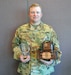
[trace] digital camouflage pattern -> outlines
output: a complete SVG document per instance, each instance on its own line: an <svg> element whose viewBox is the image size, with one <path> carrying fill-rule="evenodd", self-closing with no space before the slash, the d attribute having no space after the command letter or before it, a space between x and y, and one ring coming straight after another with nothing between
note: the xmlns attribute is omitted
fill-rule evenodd
<svg viewBox="0 0 71 75"><path fill-rule="evenodd" d="M29 62L24 63L20 62L18 69L18 72L22 75L30 75L28 74L33 75L50 75L50 73L54 72L54 68L55 64L56 64L60 63L61 53L59 46L59 44L56 33L55 32L52 27L48 25L41 22L38 26L32 25L31 25L28 23L21 26L16 30L15 36L12 42L12 45L14 53L14 59L21 61L19 59L19 56L22 54L29 55L30 57L31 58ZM37 50L38 50L40 46L43 41L51 41L53 43L54 47L54 51L57 51L57 59L55 60L53 60L52 64L48 65L46 65L42 63L37 60ZM34 50L34 54L33 52Z"/></svg>

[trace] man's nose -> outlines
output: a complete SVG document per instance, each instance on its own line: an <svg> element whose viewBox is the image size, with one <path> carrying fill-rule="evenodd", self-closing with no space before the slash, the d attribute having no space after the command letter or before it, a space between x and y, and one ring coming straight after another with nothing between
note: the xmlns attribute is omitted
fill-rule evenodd
<svg viewBox="0 0 71 75"><path fill-rule="evenodd" d="M37 15L36 11L34 14L35 15Z"/></svg>

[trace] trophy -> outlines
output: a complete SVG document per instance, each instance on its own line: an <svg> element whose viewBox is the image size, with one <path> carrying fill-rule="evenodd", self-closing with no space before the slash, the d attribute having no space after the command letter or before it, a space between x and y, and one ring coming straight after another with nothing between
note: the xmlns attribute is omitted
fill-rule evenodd
<svg viewBox="0 0 71 75"><path fill-rule="evenodd" d="M50 59L55 59L56 58L56 54L54 52L52 46L53 48L53 46L51 42L43 42L41 47L38 51L38 57L39 61L40 59L48 61L52 60Z"/></svg>

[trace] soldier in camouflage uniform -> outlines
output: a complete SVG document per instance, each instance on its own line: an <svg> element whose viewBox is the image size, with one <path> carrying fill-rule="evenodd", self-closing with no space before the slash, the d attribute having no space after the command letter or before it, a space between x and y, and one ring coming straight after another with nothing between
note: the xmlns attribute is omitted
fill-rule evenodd
<svg viewBox="0 0 71 75"><path fill-rule="evenodd" d="M53 71L54 73L54 66L59 63L60 63L61 53L59 46L59 44L56 33L55 32L52 27L46 24L41 21L42 13L41 6L40 8L39 4L35 4L37 3L33 4L32 4L29 9L29 14L30 22L19 27L16 31L15 35L13 39L12 44L14 55L14 59L19 60L20 62L18 68L17 72L18 71L21 75L50 75ZM54 51L58 52L57 53L57 58L53 60L49 61L47 61L47 65L44 61L44 63L39 61L37 57L38 53L37 50L39 50L39 48L42 42L44 42L45 41L50 41L52 42L54 47Z"/></svg>

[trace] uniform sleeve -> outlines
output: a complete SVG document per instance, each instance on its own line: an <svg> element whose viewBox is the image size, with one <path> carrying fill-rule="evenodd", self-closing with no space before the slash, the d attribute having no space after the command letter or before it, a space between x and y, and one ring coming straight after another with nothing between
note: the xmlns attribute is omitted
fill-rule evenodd
<svg viewBox="0 0 71 75"><path fill-rule="evenodd" d="M53 43L54 48L53 46L54 50L55 54L56 52L56 56L55 63L58 64L61 62L61 58L62 52L61 53L60 48L58 38L56 33L52 28L51 31L51 39Z"/></svg>
<svg viewBox="0 0 71 75"><path fill-rule="evenodd" d="M13 59L19 60L19 57L22 53L20 47L20 41L21 41L18 35L18 31L17 29L14 37L12 41L12 48L14 53L13 57L15 58Z"/></svg>

